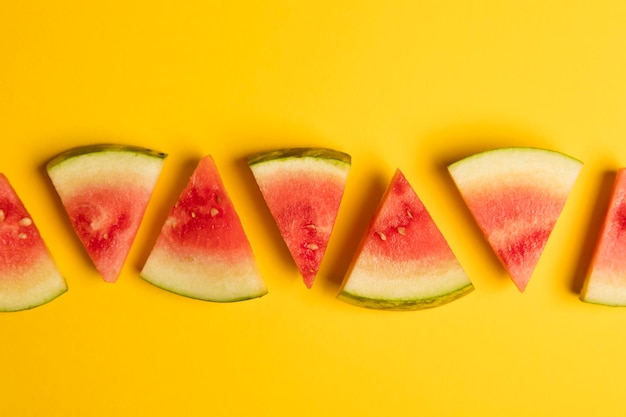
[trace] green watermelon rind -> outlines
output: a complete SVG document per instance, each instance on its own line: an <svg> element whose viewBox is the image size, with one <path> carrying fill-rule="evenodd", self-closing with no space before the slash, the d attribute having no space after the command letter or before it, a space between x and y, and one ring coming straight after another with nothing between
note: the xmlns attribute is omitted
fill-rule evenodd
<svg viewBox="0 0 626 417"><path fill-rule="evenodd" d="M333 161L340 165L351 165L351 156L343 152L328 148L312 147L307 148L287 148L254 154L248 157L248 164L251 166L262 163L279 160L305 158L311 158L322 159L328 161Z"/></svg>
<svg viewBox="0 0 626 417"><path fill-rule="evenodd" d="M163 159L167 157L166 153L156 151L148 148L130 145L107 143L103 143L101 144L97 144L75 147L61 153L56 156L47 163L46 166L48 170L55 168L59 165L70 159L91 154L98 154L104 152L125 152L130 153Z"/></svg>
<svg viewBox="0 0 626 417"><path fill-rule="evenodd" d="M366 297L343 290L337 295L338 299L345 302L361 307L378 310L401 311L409 311L420 310L438 307L456 300L470 293L474 290L474 286L471 282L448 293L426 298L414 299L378 299L370 297Z"/></svg>

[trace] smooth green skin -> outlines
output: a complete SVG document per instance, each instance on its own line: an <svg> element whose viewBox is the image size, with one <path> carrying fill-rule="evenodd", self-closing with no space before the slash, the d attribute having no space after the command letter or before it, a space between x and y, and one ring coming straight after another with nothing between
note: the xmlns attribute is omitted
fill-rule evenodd
<svg viewBox="0 0 626 417"><path fill-rule="evenodd" d="M325 148L285 148L282 149L254 154L248 157L248 163L250 166L261 163L280 159L297 158L317 158L327 160L334 160L344 164L351 165L351 156L345 153L331 149Z"/></svg>
<svg viewBox="0 0 626 417"><path fill-rule="evenodd" d="M68 150L58 155L48 162L46 166L48 170L72 158L89 154L103 152L126 152L142 154L146 156L154 157L163 159L167 157L167 154L150 149L131 145L113 144L94 144L96 145L91 145L76 147Z"/></svg>
<svg viewBox="0 0 626 417"><path fill-rule="evenodd" d="M474 290L474 286L471 283L467 285L449 293L433 297L418 299L393 300L369 298L353 294L343 290L336 296L339 300L361 307L378 310L401 311L409 311L420 310L437 307L448 303L468 294Z"/></svg>

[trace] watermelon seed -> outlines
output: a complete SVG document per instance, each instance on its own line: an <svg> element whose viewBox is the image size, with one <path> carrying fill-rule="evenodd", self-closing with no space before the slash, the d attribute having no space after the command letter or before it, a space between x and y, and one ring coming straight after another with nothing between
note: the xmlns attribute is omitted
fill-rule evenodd
<svg viewBox="0 0 626 417"><path fill-rule="evenodd" d="M304 226L307 229L315 230L316 228L317 227L313 224L308 224Z"/></svg>
<svg viewBox="0 0 626 417"><path fill-rule="evenodd" d="M196 213L195 212L191 212L191 216L192 218L196 218Z"/></svg>
<svg viewBox="0 0 626 417"><path fill-rule="evenodd" d="M30 218L26 217L24 217L17 223L22 226L30 226L32 224L32 220Z"/></svg>
<svg viewBox="0 0 626 417"><path fill-rule="evenodd" d="M219 212L220 211L216 208L212 207L210 211L210 213L211 217L215 217Z"/></svg>
<svg viewBox="0 0 626 417"><path fill-rule="evenodd" d="M387 239L386 235L382 232L378 231L378 232L375 233L380 237L380 238L383 242L384 241Z"/></svg>
<svg viewBox="0 0 626 417"><path fill-rule="evenodd" d="M5 219L5 215L4 210L1 210L0 208L0 221L4 221Z"/></svg>
<svg viewBox="0 0 626 417"><path fill-rule="evenodd" d="M411 219L413 219L413 215L411 211L407 209L406 214L407 212L407 216Z"/></svg>
<svg viewBox="0 0 626 417"><path fill-rule="evenodd" d="M306 248L312 250L318 250L319 248L320 247L316 244L314 243L310 243L305 245Z"/></svg>
<svg viewBox="0 0 626 417"><path fill-rule="evenodd" d="M400 235L405 236L406 236L406 228L404 227L398 227L397 230Z"/></svg>
<svg viewBox="0 0 626 417"><path fill-rule="evenodd" d="M109 236L106 232L105 234L103 234L102 238L105 240L107 240Z"/></svg>
<svg viewBox="0 0 626 417"><path fill-rule="evenodd" d="M27 234L25 233L19 233L18 236L19 239L25 239L27 238Z"/></svg>

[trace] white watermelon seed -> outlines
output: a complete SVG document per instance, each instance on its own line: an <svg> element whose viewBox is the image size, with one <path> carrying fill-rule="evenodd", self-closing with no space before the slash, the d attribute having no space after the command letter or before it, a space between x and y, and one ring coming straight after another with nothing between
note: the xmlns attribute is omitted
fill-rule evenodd
<svg viewBox="0 0 626 417"><path fill-rule="evenodd" d="M379 231L375 233L380 237L381 240L385 241L386 239L386 235L382 232Z"/></svg>
<svg viewBox="0 0 626 417"><path fill-rule="evenodd" d="M196 218L196 213L195 212L191 212L191 216L192 218Z"/></svg>
<svg viewBox="0 0 626 417"><path fill-rule="evenodd" d="M315 230L316 228L317 227L313 224L308 224L304 226L307 229Z"/></svg>
<svg viewBox="0 0 626 417"><path fill-rule="evenodd" d="M306 248L312 250L318 250L319 248L320 247L316 244L314 243L310 243L305 245Z"/></svg>
<svg viewBox="0 0 626 417"><path fill-rule="evenodd" d="M407 209L406 214L407 212L407 216L411 219L413 218L413 215L411 211Z"/></svg>
<svg viewBox="0 0 626 417"><path fill-rule="evenodd" d="M28 237L26 233L19 233L18 236L19 239L26 239Z"/></svg>
<svg viewBox="0 0 626 417"><path fill-rule="evenodd" d="M30 218L26 217L24 217L17 223L21 226L28 226L32 225L32 221Z"/></svg>
<svg viewBox="0 0 626 417"><path fill-rule="evenodd" d="M0 209L0 221L4 221L5 219L5 214L4 210Z"/></svg>
<svg viewBox="0 0 626 417"><path fill-rule="evenodd" d="M210 211L210 213L211 217L215 217L219 212L218 208L212 207Z"/></svg>
<svg viewBox="0 0 626 417"><path fill-rule="evenodd" d="M406 236L406 228L404 227L398 227L397 230L400 235L405 236Z"/></svg>

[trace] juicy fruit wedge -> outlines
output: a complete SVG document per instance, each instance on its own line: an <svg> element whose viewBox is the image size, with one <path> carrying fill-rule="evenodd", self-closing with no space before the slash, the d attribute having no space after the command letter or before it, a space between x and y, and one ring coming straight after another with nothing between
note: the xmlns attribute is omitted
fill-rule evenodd
<svg viewBox="0 0 626 417"><path fill-rule="evenodd" d="M563 154L543 149L527 148L502 148L473 155L452 164L448 167L450 173L469 209L488 241L520 291L524 292L542 252L582 167L582 162Z"/></svg>
<svg viewBox="0 0 626 417"><path fill-rule="evenodd" d="M352 157L344 153L326 148L293 148L252 155L247 160L266 203L291 254L307 287L311 288L318 272L333 229L344 191Z"/></svg>
<svg viewBox="0 0 626 417"><path fill-rule="evenodd" d="M580 297L582 301L591 303L615 306L626 306L626 259L624 255L626 251L626 169L620 169L617 174L610 202L591 263Z"/></svg>
<svg viewBox="0 0 626 417"><path fill-rule="evenodd" d="M224 302L243 300L263 296L267 291L256 265L252 250L239 218L222 182L214 162L210 156L205 156L199 163L178 201L170 211L153 249L141 273L141 277L152 284L175 293L193 298L211 301Z"/></svg>
<svg viewBox="0 0 626 417"><path fill-rule="evenodd" d="M137 232L153 190L162 168L166 155L144 148L120 145L104 144L75 148L58 155L47 164L48 173L69 217L70 222L98 271L106 282L116 282Z"/></svg>
<svg viewBox="0 0 626 417"><path fill-rule="evenodd" d="M19 198L5 176L0 173L0 311L16 311L28 309L47 303L67 291L67 287L32 219Z"/></svg>
<svg viewBox="0 0 626 417"><path fill-rule="evenodd" d="M340 300L366 308L396 310L415 310L435 307L445 304L471 292L474 288L443 236L418 197L402 173L398 169L387 189L365 235L358 248L341 290L338 296Z"/></svg>

